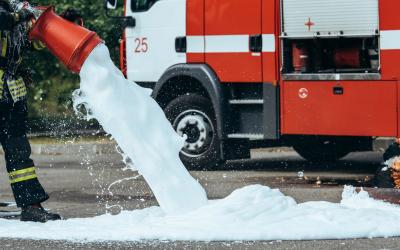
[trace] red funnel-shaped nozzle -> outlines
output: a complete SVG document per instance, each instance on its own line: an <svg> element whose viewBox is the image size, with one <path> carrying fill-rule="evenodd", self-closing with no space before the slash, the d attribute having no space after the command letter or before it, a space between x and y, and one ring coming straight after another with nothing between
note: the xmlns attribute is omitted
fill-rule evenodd
<svg viewBox="0 0 400 250"><path fill-rule="evenodd" d="M36 22L29 34L29 39L34 40L39 40L45 44L51 53L61 60L67 67L70 70L76 73L79 73L84 62L95 47L102 42L101 38L94 32L90 31L83 27L68 21L55 14L54 7L48 7L42 14Z"/></svg>

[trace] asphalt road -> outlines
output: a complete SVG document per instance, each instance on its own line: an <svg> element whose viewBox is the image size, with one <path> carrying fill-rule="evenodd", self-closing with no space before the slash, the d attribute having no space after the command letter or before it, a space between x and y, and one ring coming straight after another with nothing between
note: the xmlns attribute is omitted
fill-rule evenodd
<svg viewBox="0 0 400 250"><path fill-rule="evenodd" d="M381 159L381 153L375 152L353 154L338 163L313 165L303 160L293 151L287 150L270 152L266 150L257 150L252 152L252 160L240 162L232 162L216 171L192 171L192 175L200 181L207 191L208 195L211 199L218 199L226 196L236 189L253 184L259 184L280 188L282 192L295 198L297 202L320 200L335 202L340 201L342 188L345 184L360 186L370 186L372 177L375 171L379 167ZM126 210L139 209L157 204L145 181L140 177L136 179L128 179L134 177L138 174L129 170L123 170L124 166L119 155L115 154L87 154L47 155L34 155L41 182L51 196L50 200L46 203L46 207L62 214L65 218L88 217L99 215L108 211L116 214L122 209ZM38 241L0 238L0 248L13 249L124 249L128 248L147 249L325 249L400 249L400 239L396 238L386 239L368 239L325 241L246 242L160 242L156 241L148 242L114 242L81 244L61 241ZM9 187L3 159L0 159L0 201L12 200L11 192ZM299 172L305 175L299 179Z"/></svg>

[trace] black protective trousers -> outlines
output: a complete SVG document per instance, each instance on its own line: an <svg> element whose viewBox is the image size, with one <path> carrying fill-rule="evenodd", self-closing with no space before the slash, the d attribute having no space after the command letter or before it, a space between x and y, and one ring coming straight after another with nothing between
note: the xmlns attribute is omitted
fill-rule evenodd
<svg viewBox="0 0 400 250"><path fill-rule="evenodd" d="M9 177L13 193L18 207L24 207L35 204L41 203L49 198L37 178L36 171L33 160L30 159L31 149L29 142L26 135L27 125L27 105L26 101L19 101L15 103L0 103L0 142L4 150L7 170Z"/></svg>

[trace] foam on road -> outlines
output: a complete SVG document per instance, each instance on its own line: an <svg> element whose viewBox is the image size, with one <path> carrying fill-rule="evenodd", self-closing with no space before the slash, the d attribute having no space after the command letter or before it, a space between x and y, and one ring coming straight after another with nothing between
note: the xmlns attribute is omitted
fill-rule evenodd
<svg viewBox="0 0 400 250"><path fill-rule="evenodd" d="M278 190L258 185L254 185L237 190L224 199L211 201L205 206L192 212L180 215L166 215L160 207L154 207L132 211L125 211L117 215L106 215L90 218L51 222L44 224L23 222L7 220L0 220L0 233L1 237L81 241L127 241L150 240L188 240L201 241L244 240L298 240L359 238L400 236L400 207L371 199L366 192L356 193L354 189L350 187L344 188L342 203L318 202L309 202L298 204L290 197L284 195Z"/></svg>

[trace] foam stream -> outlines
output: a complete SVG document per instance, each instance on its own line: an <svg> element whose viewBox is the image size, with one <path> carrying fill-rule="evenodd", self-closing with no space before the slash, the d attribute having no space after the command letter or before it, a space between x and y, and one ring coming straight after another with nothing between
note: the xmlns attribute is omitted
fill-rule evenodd
<svg viewBox="0 0 400 250"><path fill-rule="evenodd" d="M110 58L109 52L106 46L102 44L96 47L85 62L80 73L81 81L81 88L73 93L74 108L77 112L82 104L87 110L87 119L97 119L106 132L114 138L126 156L133 160L136 169L143 176L153 192L162 209L169 214L178 214L191 211L207 204L207 197L205 191L197 181L192 178L179 158L179 152L184 144L184 139L177 135L157 103L150 97L151 91L125 79L123 75L115 66Z"/></svg>

